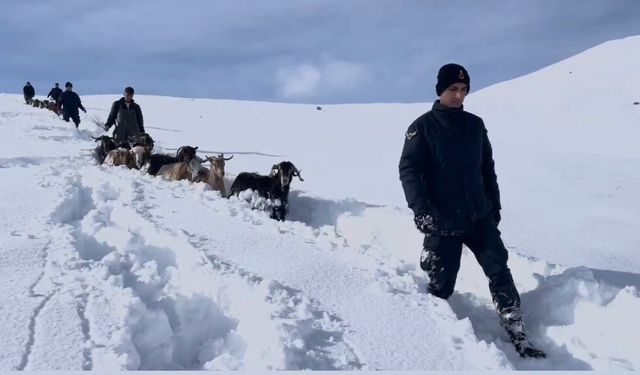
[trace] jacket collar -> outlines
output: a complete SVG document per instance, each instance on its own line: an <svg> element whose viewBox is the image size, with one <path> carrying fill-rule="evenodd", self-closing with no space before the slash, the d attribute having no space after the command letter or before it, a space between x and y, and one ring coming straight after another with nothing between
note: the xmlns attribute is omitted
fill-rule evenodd
<svg viewBox="0 0 640 375"><path fill-rule="evenodd" d="M462 106L458 108L454 108L446 106L440 103L440 100L437 100L433 103L432 110L435 111L454 114L452 113L460 113L464 111L464 107L462 104Z"/></svg>
<svg viewBox="0 0 640 375"><path fill-rule="evenodd" d="M127 103L126 102L124 97L121 97L121 99L119 101L123 104ZM133 104L134 102L133 98L129 104Z"/></svg>
<svg viewBox="0 0 640 375"><path fill-rule="evenodd" d="M442 104L441 104L439 100L433 103L432 110L431 112L435 121L441 125L444 129L448 129L447 131L459 132L464 130L466 127L466 123L463 106L456 108L448 107Z"/></svg>

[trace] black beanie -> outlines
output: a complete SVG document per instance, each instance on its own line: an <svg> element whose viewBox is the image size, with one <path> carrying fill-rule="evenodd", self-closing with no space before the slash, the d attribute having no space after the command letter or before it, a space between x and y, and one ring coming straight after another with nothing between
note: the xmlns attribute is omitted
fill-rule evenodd
<svg viewBox="0 0 640 375"><path fill-rule="evenodd" d="M74 86L70 83L72 82L66 82L65 84L65 88L67 87L71 87Z"/></svg>
<svg viewBox="0 0 640 375"><path fill-rule="evenodd" d="M440 96L444 90L445 90L450 86L455 83L463 83L467 85L467 90L470 91L470 78L466 69L462 66L454 63L450 63L445 65L441 67L438 73L437 79L436 90L437 95Z"/></svg>

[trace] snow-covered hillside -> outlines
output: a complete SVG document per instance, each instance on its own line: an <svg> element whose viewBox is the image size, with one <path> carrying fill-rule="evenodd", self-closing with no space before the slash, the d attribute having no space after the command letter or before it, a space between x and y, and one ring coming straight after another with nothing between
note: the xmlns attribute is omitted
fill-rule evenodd
<svg viewBox="0 0 640 375"><path fill-rule="evenodd" d="M272 164L289 159L301 170L304 181L294 180L287 222L276 222L237 199L226 200L203 184L172 183L131 170L96 166L91 156L93 137L104 133L91 120L104 120L114 96L82 97L88 110L78 131L46 110L24 106L21 96L0 94L0 315L0 369L56 370L185 369L640 369L640 350L635 342L640 325L633 317L640 311L639 245L640 200L633 194L640 189L640 151L635 144L640 136L640 90L639 57L626 52L640 47L640 37L607 43L539 72L471 94L465 107L485 119L493 144L504 209L503 236L510 253L509 264L522 297L532 341L548 353L546 360L521 360L498 324L483 274L470 253L465 251L456 291L448 303L425 294L426 277L417 265L422 243L402 194L396 170L404 133L410 122L429 108L428 104L385 104L317 106L144 96L136 96L158 151L172 152L181 145L199 146L200 155L222 152L235 155L226 165L228 183L240 171L267 173Z"/></svg>

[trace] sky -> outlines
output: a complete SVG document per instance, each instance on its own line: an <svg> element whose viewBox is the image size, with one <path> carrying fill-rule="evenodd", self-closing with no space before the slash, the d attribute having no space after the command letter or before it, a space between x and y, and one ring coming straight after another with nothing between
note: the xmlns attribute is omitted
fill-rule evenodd
<svg viewBox="0 0 640 375"><path fill-rule="evenodd" d="M434 100L437 69L445 63L456 62L465 66L470 73L472 91L535 71L609 40L640 34L640 2L633 0L578 0L521 2L507 0L477 1L349 0L190 1L144 0L132 2L117 0L107 2L72 0L62 2L37 1L4 3L0 16L0 72L0 92L19 93L27 80L34 84L37 94L45 95L55 82L71 81L79 94L120 94L125 86L133 86L141 94L301 103L421 102Z"/></svg>

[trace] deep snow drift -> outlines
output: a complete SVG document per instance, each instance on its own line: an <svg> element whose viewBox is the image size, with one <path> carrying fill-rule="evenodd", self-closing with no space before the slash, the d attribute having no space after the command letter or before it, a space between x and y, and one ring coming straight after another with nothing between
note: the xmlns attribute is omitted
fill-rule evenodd
<svg viewBox="0 0 640 375"><path fill-rule="evenodd" d="M91 120L104 120L114 96L82 97L88 111L78 132L48 111L25 106L18 95L0 95L0 315L0 369L52 370L57 369L529 369L640 369L640 350L635 342L640 325L633 317L640 311L638 260L640 205L634 193L640 190L640 152L635 144L640 137L640 92L639 57L626 52L640 48L640 37L607 43L542 71L471 94L465 107L485 119L494 148L504 207L503 236L510 253L510 266L521 294L532 340L549 354L546 360L521 360L514 351L493 310L485 278L469 252L465 250L456 292L447 303L425 294L426 276L417 266L421 242L403 198L396 171L404 133L410 122L430 107L425 104L387 104L316 106L143 96L136 96L159 151L173 152L179 145L197 145L202 155L217 152L236 155L227 165L228 182L240 171L267 173L272 164L288 159L301 169L305 182L294 180L287 222L276 222L237 199L226 200L203 184L172 183L127 169L98 167L91 158L92 136L103 133Z"/></svg>

